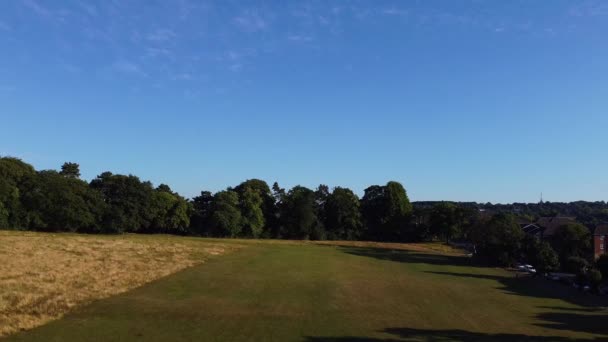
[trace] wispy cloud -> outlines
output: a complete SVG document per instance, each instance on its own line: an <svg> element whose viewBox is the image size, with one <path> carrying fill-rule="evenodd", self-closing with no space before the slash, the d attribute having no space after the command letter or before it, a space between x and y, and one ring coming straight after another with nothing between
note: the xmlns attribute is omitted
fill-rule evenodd
<svg viewBox="0 0 608 342"><path fill-rule="evenodd" d="M125 60L120 60L115 62L111 65L111 69L114 71L121 73L135 75L142 76L146 77L147 75L141 68L138 64Z"/></svg>
<svg viewBox="0 0 608 342"><path fill-rule="evenodd" d="M604 1L586 1L584 2L578 3L569 8L568 12L569 16L580 17L608 16L608 2Z"/></svg>
<svg viewBox="0 0 608 342"><path fill-rule="evenodd" d="M50 16L52 15L52 11L41 5L36 1L34 0L22 0L23 5L25 6L34 12L42 16Z"/></svg>
<svg viewBox="0 0 608 342"><path fill-rule="evenodd" d="M65 22L67 17L72 13L68 10L63 8L59 9L50 9L44 5L41 4L35 0L21 0L23 5L31 11L39 15L39 16L47 18L52 21L57 22Z"/></svg>
<svg viewBox="0 0 608 342"><path fill-rule="evenodd" d="M234 63L229 66L229 70L233 72L238 72L242 70L243 68L243 64L239 63Z"/></svg>
<svg viewBox="0 0 608 342"><path fill-rule="evenodd" d="M84 1L80 1L76 4L78 4L78 6L82 8L85 12L91 16L96 17L97 17L99 13L96 6L92 3L82 2Z"/></svg>
<svg viewBox="0 0 608 342"><path fill-rule="evenodd" d="M404 9L393 7L389 7L391 8L388 8L380 10L380 13L385 15L394 16L405 16L409 14L409 11Z"/></svg>
<svg viewBox="0 0 608 342"><path fill-rule="evenodd" d="M151 33L147 36L147 40L155 42L164 42L169 41L173 39L177 36L175 32L170 29L166 29L162 28L164 29L157 29L153 32Z"/></svg>
<svg viewBox="0 0 608 342"><path fill-rule="evenodd" d="M304 35L291 34L287 36L287 39L294 42L309 42L313 40L314 39L310 36Z"/></svg>
<svg viewBox="0 0 608 342"><path fill-rule="evenodd" d="M242 14L234 18L233 19L233 23L239 28L244 31L249 32L254 32L261 31L267 29L269 25L268 21L259 14L258 11L247 11Z"/></svg>
<svg viewBox="0 0 608 342"><path fill-rule="evenodd" d="M176 74L170 76L171 79L177 81L189 81L194 80L194 76L190 73L180 73Z"/></svg>

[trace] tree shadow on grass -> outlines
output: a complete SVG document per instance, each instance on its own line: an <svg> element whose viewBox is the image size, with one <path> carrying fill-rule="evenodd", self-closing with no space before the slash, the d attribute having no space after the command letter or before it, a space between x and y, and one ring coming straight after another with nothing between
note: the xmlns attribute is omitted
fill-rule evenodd
<svg viewBox="0 0 608 342"><path fill-rule="evenodd" d="M415 329L413 328L389 328L382 331L383 332L392 335L392 337L382 338L376 338L349 336L331 337L305 337L305 341L312 342L328 342L332 341L339 342L343 341L366 342L386 342L409 341L427 341L432 342L459 341L523 341L533 341L546 342L550 341L561 342L584 341L600 341L600 339L574 339L556 336L540 336L520 334L498 334L474 332L456 329L442 330Z"/></svg>
<svg viewBox="0 0 608 342"><path fill-rule="evenodd" d="M540 276L524 276L516 277L510 273L506 276L482 274L463 273L453 272L429 271L427 273L450 276L471 278L495 280L501 285L500 289L509 294L529 297L559 299L573 304L588 308L594 308L598 310L604 307L608 306L608 296L599 296L588 293L582 293L571 287L560 283L551 281ZM585 308L580 310L588 312ZM553 309L553 307L544 307Z"/></svg>
<svg viewBox="0 0 608 342"><path fill-rule="evenodd" d="M569 286L548 280L542 277L526 276L517 277L515 272L504 275L499 275L459 272L425 271L433 274L452 277L460 277L493 280L498 283L497 289L512 295L540 298L557 299L583 308L549 307L539 307L549 311L538 314L536 318L542 322L535 325L552 329L603 335L608 335L608 313L605 309L608 305L608 296L600 296L582 293ZM349 254L397 262L426 264L433 265L483 267L473 263L471 259L466 257L414 252L405 250L394 250L378 248L349 248L343 247L342 251ZM541 336L524 336L508 334L495 334L487 335L458 330L435 331L431 330L407 329L393 330L403 332L401 338L409 338L414 340L439 341L449 340L464 341L520 340L557 341L568 341L570 340L557 337L545 338ZM449 285L449 279L444 282ZM383 341L372 339L368 341ZM608 337L601 340L608 341ZM365 338L358 341L366 341Z"/></svg>
<svg viewBox="0 0 608 342"><path fill-rule="evenodd" d="M415 252L406 250L399 250L382 248L360 247L340 247L341 251L348 254L367 257L384 260L407 263L420 263L434 265L455 265L468 266L472 265L471 259L464 256L456 256L436 254Z"/></svg>

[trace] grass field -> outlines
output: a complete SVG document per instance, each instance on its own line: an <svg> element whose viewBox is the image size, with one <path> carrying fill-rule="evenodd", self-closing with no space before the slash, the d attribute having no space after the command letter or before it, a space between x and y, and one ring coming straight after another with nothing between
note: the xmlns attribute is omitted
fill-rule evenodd
<svg viewBox="0 0 608 342"><path fill-rule="evenodd" d="M130 291L78 307L60 319L40 327L8 336L7 341L251 341L461 341L530 340L537 341L608 340L608 315L602 307L604 298L579 294L561 286L553 286L543 279L517 278L506 270L471 266L467 258L447 250L437 251L437 245L390 245L388 249L381 245L360 243L337 246L329 244L265 242L201 239L201 246L218 244L229 245L236 243L244 247Z"/></svg>
<svg viewBox="0 0 608 342"><path fill-rule="evenodd" d="M232 248L220 243L204 243L199 239L190 239L162 236L127 235L123 236L92 236L69 234L47 234L26 232L0 231L0 337L24 329L28 329L58 318L75 306L82 305L91 301L120 293L202 262L208 257L221 254Z"/></svg>

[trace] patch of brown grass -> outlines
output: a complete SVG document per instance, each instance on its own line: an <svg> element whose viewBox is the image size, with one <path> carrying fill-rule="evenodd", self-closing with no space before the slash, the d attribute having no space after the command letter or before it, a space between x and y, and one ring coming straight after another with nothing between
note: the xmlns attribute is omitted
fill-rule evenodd
<svg viewBox="0 0 608 342"><path fill-rule="evenodd" d="M22 330L35 327L60 317L75 306L120 293L202 262L209 256L221 254L238 247L215 242L210 243L200 239L184 238L168 236L138 236L134 235L112 236L98 236L67 234L51 234L27 232L0 231L0 337Z"/></svg>

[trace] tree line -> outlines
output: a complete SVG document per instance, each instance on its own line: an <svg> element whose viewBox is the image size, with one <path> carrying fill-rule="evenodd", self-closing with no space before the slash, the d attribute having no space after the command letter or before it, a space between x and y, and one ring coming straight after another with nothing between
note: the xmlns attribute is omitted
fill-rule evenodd
<svg viewBox="0 0 608 342"><path fill-rule="evenodd" d="M501 205L445 202L411 202L403 185L394 181L366 188L361 199L350 189L343 187L330 188L324 184L313 190L300 185L286 190L275 182L271 187L263 180L251 179L216 193L204 191L189 201L164 184L154 187L152 183L134 176L104 172L89 182L81 180L78 163L65 162L59 171L51 170L36 171L33 166L13 157L1 157L0 162L0 228L58 232L105 233L161 233L215 237L335 240L365 240L407 242L437 240L468 241L475 249L475 257L486 263L496 265L511 265L522 260L532 263L542 272L561 269L589 275L593 268L589 226L578 224L561 227L550 241L541 241L525 234L520 228L517 218L533 220L545 214L568 214L583 218L587 222L602 222L608 210L605 202L575 202L571 204ZM482 215L480 209L491 210L495 215Z"/></svg>
<svg viewBox="0 0 608 342"><path fill-rule="evenodd" d="M71 162L64 163L60 171L52 170L36 171L33 166L13 157L1 157L0 162L0 228L58 232L107 233L163 233L217 237L304 239L333 239L350 240L365 239L398 241L411 239L405 233L410 222L412 207L404 187L398 182L369 186L361 200L351 189L340 187L330 188L326 185L320 185L314 190L299 185L287 190L275 183L271 187L260 179L251 179L214 194L206 190L191 200L186 199L164 184L154 187L151 182L141 180L135 176L104 172L89 182L80 179L79 165Z"/></svg>

